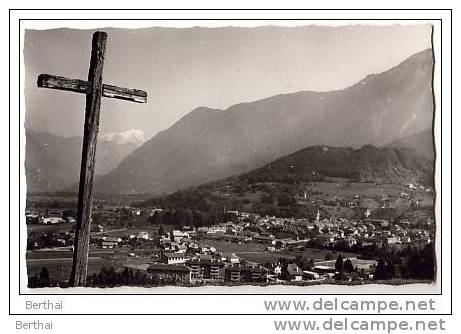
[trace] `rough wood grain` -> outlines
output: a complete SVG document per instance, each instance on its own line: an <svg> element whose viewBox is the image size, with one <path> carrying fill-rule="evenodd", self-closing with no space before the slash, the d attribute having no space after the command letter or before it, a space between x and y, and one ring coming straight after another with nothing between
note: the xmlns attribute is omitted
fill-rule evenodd
<svg viewBox="0 0 461 334"><path fill-rule="evenodd" d="M139 103L147 103L147 93L144 91L136 89L131 89L118 87L116 86L103 84L103 91L102 95L105 97L126 100Z"/></svg>
<svg viewBox="0 0 461 334"><path fill-rule="evenodd" d="M70 286L84 286L86 282L87 272L88 253L90 232L91 210L93 194L93 180L95 163L96 147L99 124L100 105L102 96L142 103L147 103L147 93L141 90L124 88L111 85L103 85L102 76L106 45L107 34L103 32L96 32L93 34L90 67L87 81L46 74L39 75L37 81L38 87L69 91L86 94L86 102L84 130L77 211L77 220L75 230L75 235L72 270L69 280Z"/></svg>
<svg viewBox="0 0 461 334"><path fill-rule="evenodd" d="M75 230L75 238L73 258L73 264L69 284L72 286L84 286L86 283L91 214L93 194L93 182L97 137L99 126L100 107L102 94L102 76L106 46L107 33L101 32L94 32L92 42L92 48L86 98L85 121L81 165L78 200L77 207L77 218Z"/></svg>
<svg viewBox="0 0 461 334"><path fill-rule="evenodd" d="M75 79L70 79L65 77L46 74L39 74L37 82L37 86L40 88L45 88L69 91L78 93L87 94L88 90L88 82L83 80ZM120 99L140 103L147 103L147 93L141 90L119 87L112 85L103 84L102 91L102 96L110 98Z"/></svg>

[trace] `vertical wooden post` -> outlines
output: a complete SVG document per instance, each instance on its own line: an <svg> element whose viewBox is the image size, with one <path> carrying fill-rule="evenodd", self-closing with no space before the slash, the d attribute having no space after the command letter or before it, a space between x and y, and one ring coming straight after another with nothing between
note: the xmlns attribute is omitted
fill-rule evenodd
<svg viewBox="0 0 461 334"><path fill-rule="evenodd" d="M92 47L90 65L88 76L88 89L86 95L86 106L80 177L77 211L77 218L75 230L75 237L72 269L69 284L72 286L84 286L86 283L91 214L93 194L93 180L97 138L99 127L99 122L100 108L102 93L102 78L107 36L106 32L94 32L92 40Z"/></svg>

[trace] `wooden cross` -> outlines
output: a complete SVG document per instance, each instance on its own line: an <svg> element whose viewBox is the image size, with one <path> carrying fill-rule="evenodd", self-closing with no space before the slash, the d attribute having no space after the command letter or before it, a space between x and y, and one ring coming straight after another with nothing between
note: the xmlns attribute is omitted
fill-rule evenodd
<svg viewBox="0 0 461 334"><path fill-rule="evenodd" d="M107 33L99 31L93 34L90 65L87 81L44 74L39 75L37 82L38 87L48 88L69 91L86 94L86 101L84 131L81 164L77 210L77 219L75 229L75 237L73 257L73 264L69 284L73 286L84 286L86 282L90 231L90 226L93 192L93 182L97 137L99 126L101 96L141 103L147 103L147 93L141 90L122 88L102 83L102 75L105 56Z"/></svg>

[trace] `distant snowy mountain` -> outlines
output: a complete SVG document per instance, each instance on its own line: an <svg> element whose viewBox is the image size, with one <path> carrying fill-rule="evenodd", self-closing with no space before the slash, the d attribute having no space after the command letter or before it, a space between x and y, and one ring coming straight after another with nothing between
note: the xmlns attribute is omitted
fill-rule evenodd
<svg viewBox="0 0 461 334"><path fill-rule="evenodd" d="M79 178L82 144L82 137L64 137L48 133L41 133L30 130L26 130L26 159L25 163L27 186L28 192L39 192L60 190L78 182ZM118 163L130 153L134 151L137 146L131 143L120 144L110 141L100 139L97 146L96 165L96 175L106 174L112 169L116 167Z"/></svg>

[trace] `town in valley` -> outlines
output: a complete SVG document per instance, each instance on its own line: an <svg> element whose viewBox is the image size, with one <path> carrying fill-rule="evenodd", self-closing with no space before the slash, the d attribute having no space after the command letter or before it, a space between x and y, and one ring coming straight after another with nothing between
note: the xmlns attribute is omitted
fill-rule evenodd
<svg viewBox="0 0 461 334"><path fill-rule="evenodd" d="M97 199L93 207L93 217L89 256L88 285L98 287L127 285L146 286L178 285L183 286L257 284L311 284L334 283L362 284L380 281L386 282L429 281L433 280L435 225L431 210L433 197L432 189L410 183L399 188L383 184L368 184L367 188L375 188L375 195L368 197L343 190L360 186L335 180L325 184L338 189L335 193L341 193L341 187L345 197L322 198L318 191L306 190L285 199L290 206L311 211L310 217L282 217L254 212L246 212L223 206L222 211L197 224L190 210L149 206L149 200L138 200L137 204L125 205L109 204L110 200ZM66 286L71 266L74 237L75 211L63 197L48 198L38 197L26 215L28 230L27 259L30 287Z"/></svg>
<svg viewBox="0 0 461 334"><path fill-rule="evenodd" d="M440 262L436 257L442 221L436 216L440 181L436 179L440 153L435 128L434 68L437 64L432 44L433 27L428 24L402 25L287 26L233 27L226 24L221 27L154 27L139 29L108 28L93 32L76 29L25 30L24 39L25 117L24 176L20 181L27 189L19 230L28 239L21 242L27 268L28 288L69 287L108 288L127 286L149 288L172 286L198 288L205 286L343 285L435 283Z"/></svg>

